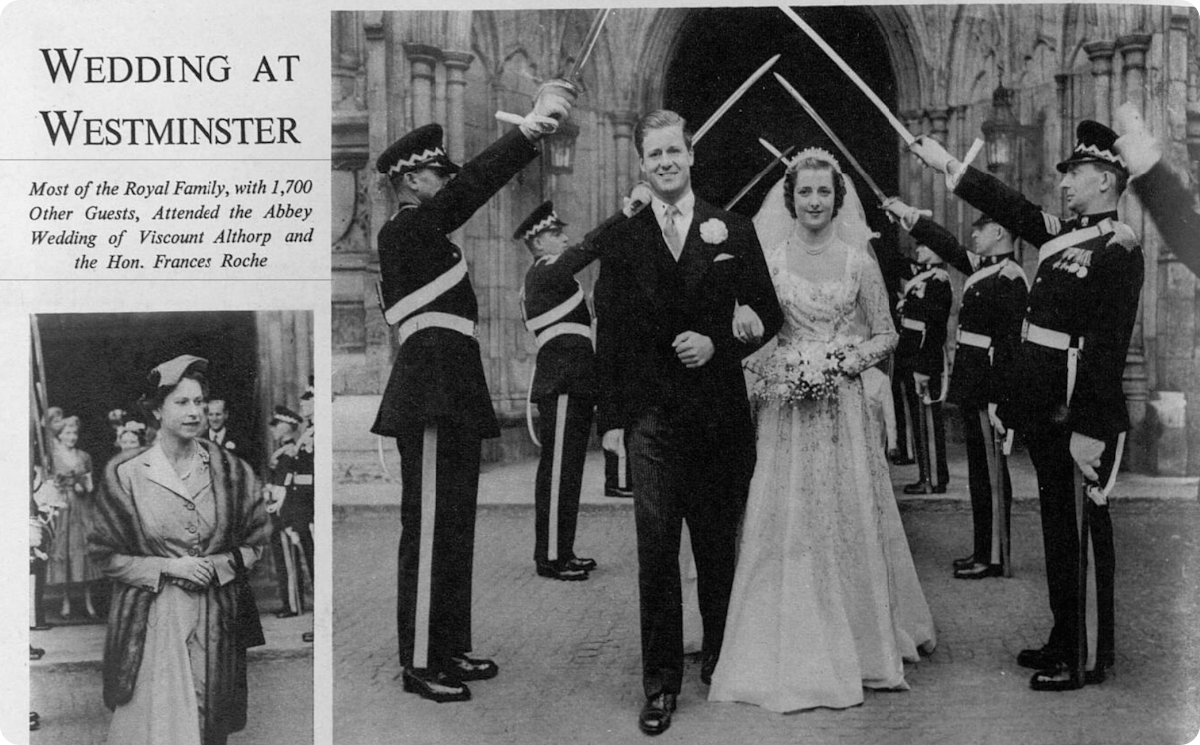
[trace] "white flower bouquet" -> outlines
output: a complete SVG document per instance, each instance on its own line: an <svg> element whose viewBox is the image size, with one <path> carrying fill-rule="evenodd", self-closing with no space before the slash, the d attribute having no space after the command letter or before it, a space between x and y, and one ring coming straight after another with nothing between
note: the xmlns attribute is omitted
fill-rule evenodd
<svg viewBox="0 0 1200 745"><path fill-rule="evenodd" d="M751 397L757 402L772 401L786 403L795 406L803 402L836 399L840 379L846 376L843 364L849 351L846 345L836 341L831 343L807 342L800 346L777 350L759 369L754 371L759 377L751 389Z"/></svg>

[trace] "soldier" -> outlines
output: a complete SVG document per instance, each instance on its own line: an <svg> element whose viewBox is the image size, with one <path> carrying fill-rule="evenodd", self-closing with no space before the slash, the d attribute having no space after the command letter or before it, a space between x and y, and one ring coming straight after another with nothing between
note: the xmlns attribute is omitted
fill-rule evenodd
<svg viewBox="0 0 1200 745"><path fill-rule="evenodd" d="M302 548L299 534L294 527L289 525L281 511L287 503L289 489L295 478L293 466L297 451L296 435L302 423L301 416L281 405L277 405L268 426L277 447L269 460L270 472L267 481L269 496L267 511L273 515L274 534L279 538L271 544L282 607L275 615L279 618L288 618L300 615L304 609L304 585L299 561ZM289 515L294 515L293 511L289 509Z"/></svg>
<svg viewBox="0 0 1200 745"><path fill-rule="evenodd" d="M1049 596L1054 625L1045 646L1020 652L1018 664L1038 670L1029 683L1034 690L1071 690L1102 682L1115 657L1113 591L1115 558L1107 495L1113 483L1129 421L1122 388L1122 377L1144 273L1142 250L1131 228L1117 221L1117 203L1129 177L1125 165L1113 149L1116 133L1098 122L1087 120L1080 122L1073 154L1057 166L1071 219L1060 221L993 177L954 160L936 141L922 136L911 148L926 164L947 175L947 184L956 194L1039 249L1038 268L1027 299L1021 337L1009 375L1011 394L1000 401L996 426L1016 428L1025 437L1038 480ZM1095 594L1097 643L1091 644L1084 600ZM1095 572L1096 593L1086 593L1087 572ZM1094 545L1095 561L1088 561L1088 540Z"/></svg>
<svg viewBox="0 0 1200 745"><path fill-rule="evenodd" d="M570 581L586 580L596 561L574 556L573 548L584 464L597 392L590 312L576 274L597 258L591 237L626 215L618 213L587 235L582 243L569 247L564 223L555 212L551 201L546 201L531 213L514 234L514 240L522 240L535 259L527 273L522 294L522 311L528 329L535 334L538 351L530 398L539 406L541 453L535 488L535 559L537 575ZM648 187L639 184L627 202L649 204L651 197Z"/></svg>
<svg viewBox="0 0 1200 745"><path fill-rule="evenodd" d="M1000 377L1009 365L1020 337L1028 285L1025 273L1015 258L1012 233L985 214L972 224L972 250L978 261L972 261L968 251L947 230L896 198L884 206L915 239L932 250L965 276L958 320L957 343L948 399L959 406L966 443L974 532L973 553L954 561L955 578L974 579L1003 575L1004 569L1000 547L992 541L997 528L1007 536L1008 517L1011 507L1011 485L1004 457L995 459L995 467L1001 469L1001 474L991 474L989 449L995 441L991 420L1003 390ZM1001 499L1002 525L993 525L993 498ZM1003 494L993 496L992 483L998 477Z"/></svg>
<svg viewBox="0 0 1200 745"><path fill-rule="evenodd" d="M402 461L401 533L398 565L398 642L404 689L435 701L468 701L471 693L463 681L493 678L499 670L493 661L471 658L471 586L477 491L482 439L500 435L484 375L477 335L478 308L462 250L447 238L539 153L536 141L569 114L575 95L571 84L554 80L538 89L531 116L461 168L445 156L440 125L428 124L403 136L378 157L377 170L387 177L401 204L396 214L381 228L378 239L382 302L387 323L397 326L399 348L372 433L396 438Z"/></svg>
<svg viewBox="0 0 1200 745"><path fill-rule="evenodd" d="M902 487L905 494L945 493L948 480L948 468L945 450L945 435L942 408L947 380L945 346L947 327L953 296L948 274L941 265L941 259L928 247L919 243L915 250L915 275L904 284L902 297L898 306L901 317L899 328L900 337L895 356L897 374L902 378L901 386L909 414L915 423L913 427L916 460L919 468L919 481Z"/></svg>

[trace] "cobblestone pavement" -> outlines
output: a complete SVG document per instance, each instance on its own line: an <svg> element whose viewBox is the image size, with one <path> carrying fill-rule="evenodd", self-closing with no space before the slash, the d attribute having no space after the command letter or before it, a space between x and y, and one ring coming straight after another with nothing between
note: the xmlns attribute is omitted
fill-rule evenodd
<svg viewBox="0 0 1200 745"><path fill-rule="evenodd" d="M1192 741L1200 726L1200 625L1196 624L1200 567L1199 504L1132 501L1113 504L1118 556L1118 664L1107 683L1068 693L1034 693L1026 686L1030 673L1014 663L1018 649L1042 644L1049 628L1039 522L1035 506L1021 503L1014 515L1014 578L966 582L950 578L950 561L969 547L970 511L955 503L903 504L903 519L940 636L937 651L907 669L910 692L867 692L864 705L843 711L816 710L781 716L747 705L706 703L696 664L690 663L673 726L656 743L832 743L989 745L995 743L1115 744L1138 743L1175 745ZM395 562L400 520L395 510L365 508L340 512L334 526L334 740L341 745L376 743L602 743L645 742L635 725L641 698L634 525L628 502L609 501L610 506L586 505L580 520L578 553L596 558L601 566L586 583L563 583L535 577L531 563L533 511L521 506L483 506L479 513L475 558L474 635L476 653L494 656L503 670L496 680L472 683L473 702L437 705L401 691L395 632Z"/></svg>
<svg viewBox="0 0 1200 745"><path fill-rule="evenodd" d="M248 661L249 721L245 730L230 737L228 745L293 745L313 742L313 663L311 653L290 651L256 653L252 650ZM29 734L29 745L105 745L110 714L102 703L102 675L100 666L92 661L31 668L31 707L41 715L42 728Z"/></svg>

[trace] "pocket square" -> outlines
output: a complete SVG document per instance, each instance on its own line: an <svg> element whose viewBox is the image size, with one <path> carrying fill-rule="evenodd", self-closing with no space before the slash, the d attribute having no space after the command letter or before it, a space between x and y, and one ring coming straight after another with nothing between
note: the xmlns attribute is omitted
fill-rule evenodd
<svg viewBox="0 0 1200 745"><path fill-rule="evenodd" d="M714 263L722 261L737 258L733 255L728 253L720 253L713 258Z"/></svg>

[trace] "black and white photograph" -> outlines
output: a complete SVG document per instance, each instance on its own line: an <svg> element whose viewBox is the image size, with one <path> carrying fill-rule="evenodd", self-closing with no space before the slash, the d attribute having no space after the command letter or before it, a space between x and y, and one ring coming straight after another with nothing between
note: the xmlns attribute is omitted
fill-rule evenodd
<svg viewBox="0 0 1200 745"><path fill-rule="evenodd" d="M44 313L30 315L30 461L30 742L164 745L313 742L314 520L314 415L313 314L309 310Z"/></svg>
<svg viewBox="0 0 1200 745"><path fill-rule="evenodd" d="M1189 743L1200 730L1200 632L1195 622L1200 586L1200 363L1196 349L1200 224L1194 196L1200 145L1200 16L1187 5L981 4L332 11L331 16L332 719L335 743L788 742L837 743Z"/></svg>

